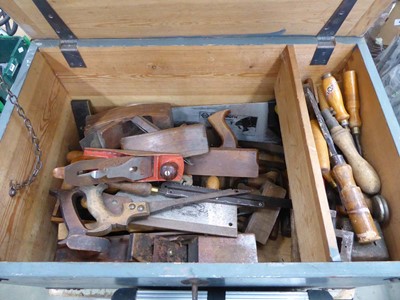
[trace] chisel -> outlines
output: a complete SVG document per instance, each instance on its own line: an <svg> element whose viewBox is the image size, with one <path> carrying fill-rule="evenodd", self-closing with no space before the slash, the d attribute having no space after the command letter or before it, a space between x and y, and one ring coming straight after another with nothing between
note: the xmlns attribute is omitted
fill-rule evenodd
<svg viewBox="0 0 400 300"><path fill-rule="evenodd" d="M369 243L381 239L381 238L374 223L370 212L363 199L363 195L360 188L356 185L354 180L351 166L346 163L342 155L338 154L334 145L334 143L320 111L314 95L308 87L305 87L304 90L306 97L312 106L322 133L327 143L331 157L331 161L333 165L332 174L339 188L341 199L343 204L347 211L354 230L360 243Z"/></svg>
<svg viewBox="0 0 400 300"><path fill-rule="evenodd" d="M327 73L322 76L322 83L323 91L329 104L334 110L336 113L335 117L343 127L348 127L349 123L348 121L350 116L347 112L344 106L342 94L340 90L339 86L335 78L329 73Z"/></svg>
<svg viewBox="0 0 400 300"><path fill-rule="evenodd" d="M355 143L356 148L360 155L362 155L362 150L360 140L361 122L361 118L359 113L360 107L360 103L356 73L354 70L350 70L343 73L344 98L345 102L345 106L347 110L350 115L349 122L349 126L351 130Z"/></svg>

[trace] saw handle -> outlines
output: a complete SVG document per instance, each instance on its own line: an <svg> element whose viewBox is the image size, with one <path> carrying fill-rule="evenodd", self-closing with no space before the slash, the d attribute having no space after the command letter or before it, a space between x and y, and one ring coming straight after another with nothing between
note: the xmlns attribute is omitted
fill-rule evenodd
<svg viewBox="0 0 400 300"><path fill-rule="evenodd" d="M215 130L216 130L222 141L222 143L221 147L226 148L237 148L238 146L238 142L233 132L226 122L225 119L228 115L230 112L229 108L225 110L219 111L213 114L209 117L208 116L208 120Z"/></svg>
<svg viewBox="0 0 400 300"><path fill-rule="evenodd" d="M335 155L341 159L336 159L332 172L334 178L339 187L342 203L348 213L351 223L360 243L369 243L381 239L378 232L369 210L365 203L363 195L360 188L355 183L351 167L345 163L344 159L339 155Z"/></svg>

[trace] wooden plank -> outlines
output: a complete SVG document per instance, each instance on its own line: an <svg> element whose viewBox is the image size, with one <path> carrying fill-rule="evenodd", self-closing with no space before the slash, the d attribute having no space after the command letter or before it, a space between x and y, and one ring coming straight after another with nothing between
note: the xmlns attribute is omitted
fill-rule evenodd
<svg viewBox="0 0 400 300"><path fill-rule="evenodd" d="M346 27L339 31L337 35L356 36L361 36L365 34L367 30L375 24L378 19L382 14L384 12L393 4L393 0L380 0L376 1L372 1L370 6L363 15L356 23L348 33ZM354 17L350 14L348 18Z"/></svg>
<svg viewBox="0 0 400 300"><path fill-rule="evenodd" d="M0 261L41 261L52 260L55 252L57 234L56 225L50 221L56 199L48 197L49 189L58 184L50 178L52 169L64 161L68 147L77 135L67 93L41 55L37 54L34 59L24 86L20 95L20 101L32 123L40 140L40 145L43 152L43 167L38 177L30 187L19 192L13 199L8 196L10 179L21 181L27 177L34 160L32 144L22 121L14 111L0 145L1 158L0 163L0 216L2 223L0 230Z"/></svg>
<svg viewBox="0 0 400 300"><path fill-rule="evenodd" d="M298 6L298 0L279 1L275 0L225 0L215 1L209 0L163 1L151 0L122 1L100 0L52 0L51 4L55 10L76 35L80 38L127 38L173 36L193 36L243 34L263 34L281 31L288 35L308 35L315 36L321 29L339 5L342 0L325 0L319 1L305 0ZM54 31L48 26L46 21L40 14L31 0L0 0L0 5L5 11L9 11L11 15L33 38L54 37ZM376 20L380 12L380 5L372 5L374 0L363 0L356 3L349 16L342 26L339 34L345 35L350 34L358 35L366 31L372 20ZM375 2L387 2L387 0Z"/></svg>
<svg viewBox="0 0 400 300"><path fill-rule="evenodd" d="M261 46L205 46L123 47L101 48L80 48L81 53L87 65L87 69L70 69L58 48L47 48L41 50L59 78L72 97L79 98L97 97L104 101L104 106L114 104L126 104L130 102L155 102L166 101L176 105L186 105L189 101L193 105L211 103L233 103L259 101L265 101L273 98L273 87L278 70L279 56L285 45L263 45Z"/></svg>
<svg viewBox="0 0 400 300"><path fill-rule="evenodd" d="M262 244L266 244L268 239L270 235L280 212L280 208L265 208L254 212L251 217L245 231L247 233L254 233L257 241ZM268 180L264 184L262 188L262 195L267 196L282 198L286 197L286 190Z"/></svg>
<svg viewBox="0 0 400 300"><path fill-rule="evenodd" d="M357 75L360 99L360 113L362 120L361 142L365 159L375 168L380 177L382 184L381 194L387 199L390 210L391 217L389 223L383 227L383 232L389 251L392 260L400 260L400 242L398 235L400 224L400 203L398 199L400 191L398 180L400 177L400 157L388 126L371 79L360 52L357 47L347 64L347 68L355 70Z"/></svg>
<svg viewBox="0 0 400 300"><path fill-rule="evenodd" d="M290 191L293 205L299 245L301 261L330 261L337 258L338 252L335 235L331 219L315 145L312 134L304 95L300 79L300 75L293 46L287 46L282 55L282 62L276 83L275 88L278 109L288 174Z"/></svg>

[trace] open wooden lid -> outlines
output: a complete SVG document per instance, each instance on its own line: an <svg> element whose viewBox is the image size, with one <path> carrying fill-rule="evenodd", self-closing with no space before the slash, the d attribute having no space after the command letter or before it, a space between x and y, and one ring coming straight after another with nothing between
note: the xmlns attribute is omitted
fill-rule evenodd
<svg viewBox="0 0 400 300"><path fill-rule="evenodd" d="M275 33L287 35L317 35L338 7L343 0L187 0L47 0L61 18L79 39L88 38L126 38L223 35L242 34L260 34ZM47 38L58 39L58 36L40 12L32 0L0 0L0 7L10 15L32 39L42 39ZM361 0L356 2L350 13L338 31L336 36L362 36L380 15L390 4L393 0Z"/></svg>

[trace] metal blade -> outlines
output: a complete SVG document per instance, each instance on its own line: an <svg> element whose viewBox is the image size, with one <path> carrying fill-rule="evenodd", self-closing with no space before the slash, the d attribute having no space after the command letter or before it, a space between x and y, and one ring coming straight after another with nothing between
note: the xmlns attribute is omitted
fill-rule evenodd
<svg viewBox="0 0 400 300"><path fill-rule="evenodd" d="M307 86L303 86L306 98L308 100L311 105L313 109L319 125L322 133L327 143L329 150L330 151L332 155L337 155L337 153L333 140L327 127L324 119L318 106L317 102L313 93L309 87Z"/></svg>
<svg viewBox="0 0 400 300"><path fill-rule="evenodd" d="M167 201L153 202L148 203L150 210L151 214L162 211L168 209L185 206L191 204L222 197L227 196L240 195L247 194L251 191L247 190L228 189L227 190L223 190L215 192L203 194L200 194L193 196L185 198L172 199Z"/></svg>
<svg viewBox="0 0 400 300"><path fill-rule="evenodd" d="M242 206L260 208L280 207L281 208L291 208L292 204L290 199L257 195L251 194L246 194L244 195L240 195L220 197L216 200L212 201L217 203ZM206 188L202 187L192 186L187 186L177 183L167 182L163 183L159 189L158 193L162 194L167 197L172 198L177 198L190 197L197 194L202 194L206 193L215 192L216 190Z"/></svg>

